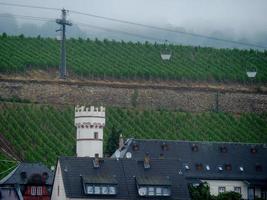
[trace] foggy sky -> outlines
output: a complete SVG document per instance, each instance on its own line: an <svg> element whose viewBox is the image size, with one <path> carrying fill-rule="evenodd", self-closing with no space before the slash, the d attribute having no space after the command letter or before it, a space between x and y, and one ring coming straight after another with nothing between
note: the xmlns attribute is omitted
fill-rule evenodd
<svg viewBox="0 0 267 200"><path fill-rule="evenodd" d="M164 27L183 27L186 31L196 33L209 35L215 32L221 32L226 35L230 35L231 39L240 39L244 38L249 41L254 41L254 38L267 35L267 0L74 0L36 0L32 1L28 0L0 0L0 2L25 4L59 8L64 8L102 16L116 18L135 22ZM0 13L9 13L21 15L29 15L39 17L59 18L60 13L56 11L52 11L35 9L12 7L0 5ZM107 27L125 27L125 25L75 14L70 12L68 16L74 23L78 22ZM130 25L126 25L131 29L138 28ZM23 20L19 20L20 23L25 23L28 21Z"/></svg>

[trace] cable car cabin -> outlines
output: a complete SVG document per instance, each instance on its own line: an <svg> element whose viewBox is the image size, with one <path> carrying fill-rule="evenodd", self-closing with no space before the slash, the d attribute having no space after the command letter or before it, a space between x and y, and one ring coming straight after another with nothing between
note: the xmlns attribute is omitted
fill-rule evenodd
<svg viewBox="0 0 267 200"><path fill-rule="evenodd" d="M246 72L248 77L251 78L255 78L257 73L257 70L255 69L251 69L253 70L247 70L247 72Z"/></svg>
<svg viewBox="0 0 267 200"><path fill-rule="evenodd" d="M164 49L166 50L161 51L160 56L161 54L161 59L164 60L170 60L171 56L172 55L170 50L166 48Z"/></svg>

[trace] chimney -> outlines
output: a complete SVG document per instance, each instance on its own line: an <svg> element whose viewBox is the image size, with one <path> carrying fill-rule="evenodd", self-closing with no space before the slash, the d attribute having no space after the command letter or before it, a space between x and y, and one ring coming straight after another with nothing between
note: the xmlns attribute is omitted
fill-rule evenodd
<svg viewBox="0 0 267 200"><path fill-rule="evenodd" d="M120 134L119 141L119 149L121 149L124 145L124 140L122 134Z"/></svg>
<svg viewBox="0 0 267 200"><path fill-rule="evenodd" d="M150 167L150 158L148 153L147 152L144 158L144 167L145 169L149 169Z"/></svg>
<svg viewBox="0 0 267 200"><path fill-rule="evenodd" d="M94 168L99 168L100 167L100 163L99 154L95 154L94 161L93 159L93 164Z"/></svg>

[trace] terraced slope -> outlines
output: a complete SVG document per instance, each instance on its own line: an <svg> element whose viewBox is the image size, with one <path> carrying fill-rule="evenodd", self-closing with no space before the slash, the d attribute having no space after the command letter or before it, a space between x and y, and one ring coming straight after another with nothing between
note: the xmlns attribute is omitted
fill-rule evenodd
<svg viewBox="0 0 267 200"><path fill-rule="evenodd" d="M124 137L145 138L176 139L185 140L194 140L240 142L263 143L267 143L267 113L259 115L253 114L243 114L239 116L223 113L205 113L193 114L181 112L159 111L130 109L114 108L107 108L106 114L107 122L104 132L105 134L105 142L113 126L117 129L122 129ZM2 102L0 105L0 131L6 139L10 142L21 158L25 160L43 162L49 165L54 165L58 156L63 155L73 155L75 152L75 127L73 126L74 118L74 108L71 106L57 106L23 103L12 103ZM9 167L11 163L0 162L0 171L3 171ZM0 159L4 159L1 155Z"/></svg>
<svg viewBox="0 0 267 200"><path fill-rule="evenodd" d="M149 79L172 80L209 81L235 81L244 83L249 81L246 74L246 70L252 70L256 69L258 73L256 77L256 81L261 82L267 82L267 52L262 53L251 50L247 51L223 49L204 48L185 46L177 46L171 45L172 57L170 61L162 61L160 57L160 52L164 49L163 45L153 44L127 43L123 42L91 40L73 39L67 40L67 64L69 71L73 72L83 77L94 78L96 77L104 79L108 78L125 79ZM0 36L0 72L13 72L18 71L22 72L34 68L47 70L50 68L58 68L60 48L59 41L53 39L31 38L4 36Z"/></svg>

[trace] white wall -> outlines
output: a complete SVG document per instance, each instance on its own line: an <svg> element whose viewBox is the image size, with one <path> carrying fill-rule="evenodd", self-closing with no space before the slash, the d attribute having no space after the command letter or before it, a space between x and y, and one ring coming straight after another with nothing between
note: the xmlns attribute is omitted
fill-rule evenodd
<svg viewBox="0 0 267 200"><path fill-rule="evenodd" d="M105 108L103 107L88 107L80 106L82 107L77 106L76 108L75 106L75 125L77 129L76 137L77 141L76 146L76 151L77 157L94 157L96 153L97 155L98 153L99 157L103 157L103 129L105 125ZM98 134L98 138L94 138L94 134L96 131Z"/></svg>
<svg viewBox="0 0 267 200"><path fill-rule="evenodd" d="M54 178L54 183L52 191L51 200L69 200L69 198L66 198L65 188L64 187L62 175L60 163L58 162L56 171L55 180ZM59 192L58 190L59 188Z"/></svg>
<svg viewBox="0 0 267 200"><path fill-rule="evenodd" d="M233 181L215 180L203 180L203 181L208 183L210 187L210 191L211 195L218 195L218 188L220 187L224 187L226 188L226 192L229 191L234 191L234 187L241 187L241 192L242 198L247 199L248 193L247 195L248 188L247 184L245 182L241 181Z"/></svg>

